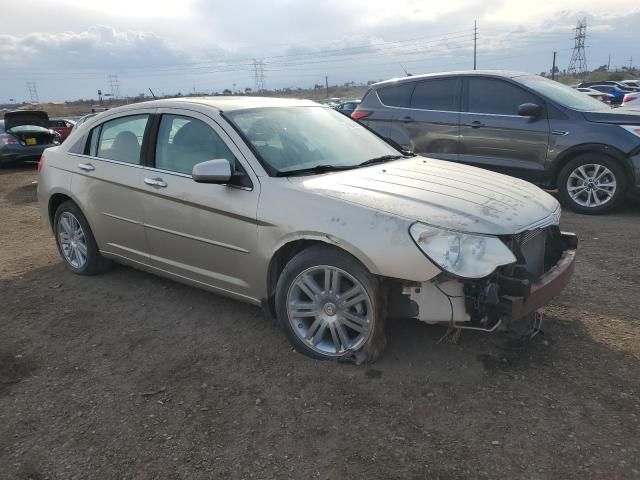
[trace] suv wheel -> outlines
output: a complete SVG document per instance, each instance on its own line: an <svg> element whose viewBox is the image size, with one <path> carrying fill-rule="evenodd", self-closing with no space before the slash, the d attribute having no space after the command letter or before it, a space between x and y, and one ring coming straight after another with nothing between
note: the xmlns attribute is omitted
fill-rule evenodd
<svg viewBox="0 0 640 480"><path fill-rule="evenodd" d="M578 213L589 214L597 214L608 213L619 207L625 196L626 186L626 180L623 169L617 162L609 157L595 153L586 153L578 156L567 163L560 173L558 180L558 188L562 203Z"/></svg>
<svg viewBox="0 0 640 480"><path fill-rule="evenodd" d="M341 250L327 246L314 246L299 253L286 265L278 281L276 289L276 309L278 317L290 341L298 351L313 358L333 360L348 359L361 363L373 361L379 356L386 344L382 303L379 282L354 258Z"/></svg>
<svg viewBox="0 0 640 480"><path fill-rule="evenodd" d="M65 201L57 209L54 216L53 228L59 252L67 268L75 273L83 275L94 275L105 270L110 266L110 262L101 255L92 232L84 215L77 205L71 201Z"/></svg>

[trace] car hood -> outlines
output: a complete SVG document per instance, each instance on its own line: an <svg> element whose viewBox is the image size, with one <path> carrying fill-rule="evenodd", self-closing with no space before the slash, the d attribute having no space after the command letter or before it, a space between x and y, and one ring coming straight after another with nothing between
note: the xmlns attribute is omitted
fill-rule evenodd
<svg viewBox="0 0 640 480"><path fill-rule="evenodd" d="M308 177L289 177L290 181L298 187L317 194L334 198L439 227L472 233L499 235L511 234L559 222L560 204L551 196L537 187L525 181L477 168L450 162L421 157L414 157L375 166Z"/></svg>
<svg viewBox="0 0 640 480"><path fill-rule="evenodd" d="M622 107L614 109L601 111L587 112L582 112L584 116L588 121L600 123L621 124L640 124L640 115L637 110L635 110L630 108Z"/></svg>
<svg viewBox="0 0 640 480"><path fill-rule="evenodd" d="M19 126L39 126L48 128L48 124L49 118L47 113L43 111L15 111L4 113L5 130L9 130L14 127Z"/></svg>

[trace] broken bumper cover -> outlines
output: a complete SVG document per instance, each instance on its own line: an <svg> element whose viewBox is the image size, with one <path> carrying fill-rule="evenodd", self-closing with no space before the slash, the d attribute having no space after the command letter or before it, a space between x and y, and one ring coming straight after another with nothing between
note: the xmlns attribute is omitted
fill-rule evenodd
<svg viewBox="0 0 640 480"><path fill-rule="evenodd" d="M566 287L570 280L575 268L575 259L578 241L575 234L562 232L561 237L563 244L563 251L555 265L535 281L505 276L500 276L498 282L503 295L500 296L499 310L501 314L512 320L518 320L535 312L540 308L548 303Z"/></svg>

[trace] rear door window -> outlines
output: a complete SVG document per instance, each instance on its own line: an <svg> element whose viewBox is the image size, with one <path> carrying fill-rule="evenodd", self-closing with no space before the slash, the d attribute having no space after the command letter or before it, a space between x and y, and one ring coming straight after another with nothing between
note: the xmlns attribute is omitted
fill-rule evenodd
<svg viewBox="0 0 640 480"><path fill-rule="evenodd" d="M415 84L412 82L409 82L381 88L378 91L378 96L384 105L397 107L409 107L411 97Z"/></svg>
<svg viewBox="0 0 640 480"><path fill-rule="evenodd" d="M534 103L541 104L540 100L527 91L515 85L501 80L490 78L470 78L468 81L468 112L504 115L518 115L518 106L524 103Z"/></svg>
<svg viewBox="0 0 640 480"><path fill-rule="evenodd" d="M141 164L141 147L149 117L150 116L145 114L117 118L106 122L92 131L91 139L92 143L97 139L96 157L103 158L133 164ZM95 135L97 128L101 128L99 137Z"/></svg>
<svg viewBox="0 0 640 480"><path fill-rule="evenodd" d="M417 83L411 99L410 108L443 111L458 111L458 79L435 79L424 81Z"/></svg>

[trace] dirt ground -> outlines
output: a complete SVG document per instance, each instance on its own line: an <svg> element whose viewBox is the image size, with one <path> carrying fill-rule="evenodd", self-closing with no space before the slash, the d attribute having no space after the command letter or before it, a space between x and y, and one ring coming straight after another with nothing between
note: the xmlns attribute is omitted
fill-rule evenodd
<svg viewBox="0 0 640 480"><path fill-rule="evenodd" d="M34 168L0 171L0 479L208 479L213 478L254 479L456 479L460 478L593 479L640 478L640 205L607 217L563 215L563 229L579 233L581 243L576 274L567 290L545 310L544 332L524 351L503 350L486 334L463 333L458 345L438 343L445 330L406 319L389 324L389 347L382 359L371 366L357 366L314 361L292 351L280 329L264 319L260 309L124 267L117 267L99 277L75 277L63 268L51 236L42 224L35 200Z"/></svg>

